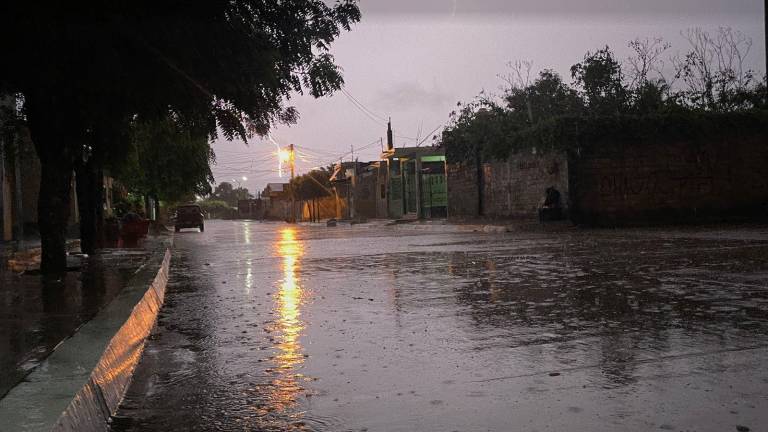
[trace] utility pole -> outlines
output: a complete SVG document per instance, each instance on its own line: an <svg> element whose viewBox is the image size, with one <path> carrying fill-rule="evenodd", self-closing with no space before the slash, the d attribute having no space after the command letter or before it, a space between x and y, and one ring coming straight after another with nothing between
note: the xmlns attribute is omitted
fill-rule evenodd
<svg viewBox="0 0 768 432"><path fill-rule="evenodd" d="M294 144L289 144L290 160L291 180L293 180L295 173L295 165L294 148Z"/></svg>
<svg viewBox="0 0 768 432"><path fill-rule="evenodd" d="M295 210L295 192L293 188L294 184L295 168L294 144L290 144L289 147L290 179L291 203L291 208L290 223L296 223Z"/></svg>

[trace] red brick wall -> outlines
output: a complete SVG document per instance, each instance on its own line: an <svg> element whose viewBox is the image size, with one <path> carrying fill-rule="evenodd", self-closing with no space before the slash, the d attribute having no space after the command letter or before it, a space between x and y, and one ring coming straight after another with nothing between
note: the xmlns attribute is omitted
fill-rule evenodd
<svg viewBox="0 0 768 432"><path fill-rule="evenodd" d="M462 163L447 163L446 170L448 197L448 217L454 219L478 217L478 197L477 172L475 164L470 162Z"/></svg>
<svg viewBox="0 0 768 432"><path fill-rule="evenodd" d="M768 200L768 144L763 137L734 137L724 140L716 140L703 145L683 142L663 143L648 145L627 145L605 146L580 155L573 154L570 164L572 178L571 191L574 204L574 219L579 222L598 225L611 225L639 223L709 221L764 216Z"/></svg>
<svg viewBox="0 0 768 432"><path fill-rule="evenodd" d="M536 218L547 188L552 187L556 188L561 194L561 203L566 210L569 202L568 185L568 162L564 153L535 154L529 151L511 155L507 161L486 163L484 167L484 212L486 216L502 218Z"/></svg>
<svg viewBox="0 0 768 432"><path fill-rule="evenodd" d="M531 151L511 155L508 160L483 163L483 216L490 218L536 218L547 188L554 187L561 193L562 206L567 209L569 201L568 162L565 153L557 153L535 154ZM450 218L469 218L478 216L478 190L475 163L468 162L463 164L447 164L448 186L448 214Z"/></svg>

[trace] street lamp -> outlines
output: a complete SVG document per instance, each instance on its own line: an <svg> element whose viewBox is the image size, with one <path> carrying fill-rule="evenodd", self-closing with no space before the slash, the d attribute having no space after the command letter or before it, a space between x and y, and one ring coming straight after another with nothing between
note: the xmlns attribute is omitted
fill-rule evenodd
<svg viewBox="0 0 768 432"><path fill-rule="evenodd" d="M241 181L237 179L233 178L232 182L237 184L236 195L238 200L242 198L243 199L247 198L247 194L243 193ZM245 176L242 176L241 178L243 182L247 181L249 179Z"/></svg>

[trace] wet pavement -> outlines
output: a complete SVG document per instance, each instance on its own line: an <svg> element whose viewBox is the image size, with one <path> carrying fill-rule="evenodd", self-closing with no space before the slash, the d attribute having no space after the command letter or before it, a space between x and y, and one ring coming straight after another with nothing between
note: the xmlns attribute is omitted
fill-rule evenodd
<svg viewBox="0 0 768 432"><path fill-rule="evenodd" d="M60 342L74 334L81 325L89 320L118 294L126 282L146 259L147 251L143 249L128 250L106 249L98 255L84 260L71 258L67 260L72 265L77 264L79 270L67 272L62 278L55 280L44 280L34 271L22 272L0 265L0 398L22 380L50 354ZM21 261L20 268L33 268L39 265L39 256L36 264L32 258Z"/></svg>
<svg viewBox="0 0 768 432"><path fill-rule="evenodd" d="M122 407L113 420L112 431L617 431L763 431L768 420L768 227L749 227L582 231L493 234L394 231L391 227L313 227L238 221L212 221L204 232L177 233L166 303Z"/></svg>

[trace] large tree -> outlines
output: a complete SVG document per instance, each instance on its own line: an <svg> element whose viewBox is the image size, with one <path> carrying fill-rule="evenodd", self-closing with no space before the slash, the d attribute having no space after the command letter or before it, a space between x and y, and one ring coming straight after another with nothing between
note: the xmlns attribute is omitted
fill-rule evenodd
<svg viewBox="0 0 768 432"><path fill-rule="evenodd" d="M0 9L3 20L0 31L5 57L13 62L0 69L0 91L23 94L24 111L42 166L39 214L43 252L41 269L45 273L56 273L66 269L64 234L68 218L72 173L77 164L92 161L98 167L109 157L122 157L114 148L113 132L135 120L150 121L173 116L193 131L203 130L212 138L220 132L228 139L266 133L274 122L295 122L298 112L285 104L292 93L306 91L318 98L341 87L342 75L328 51L331 43L361 17L355 0L341 0L329 7L323 0L288 0L277 2L245 0L191 2L179 0L157 2L145 0L99 2L88 0L74 3L4 2ZM94 133L97 129L111 131L107 133Z"/></svg>

